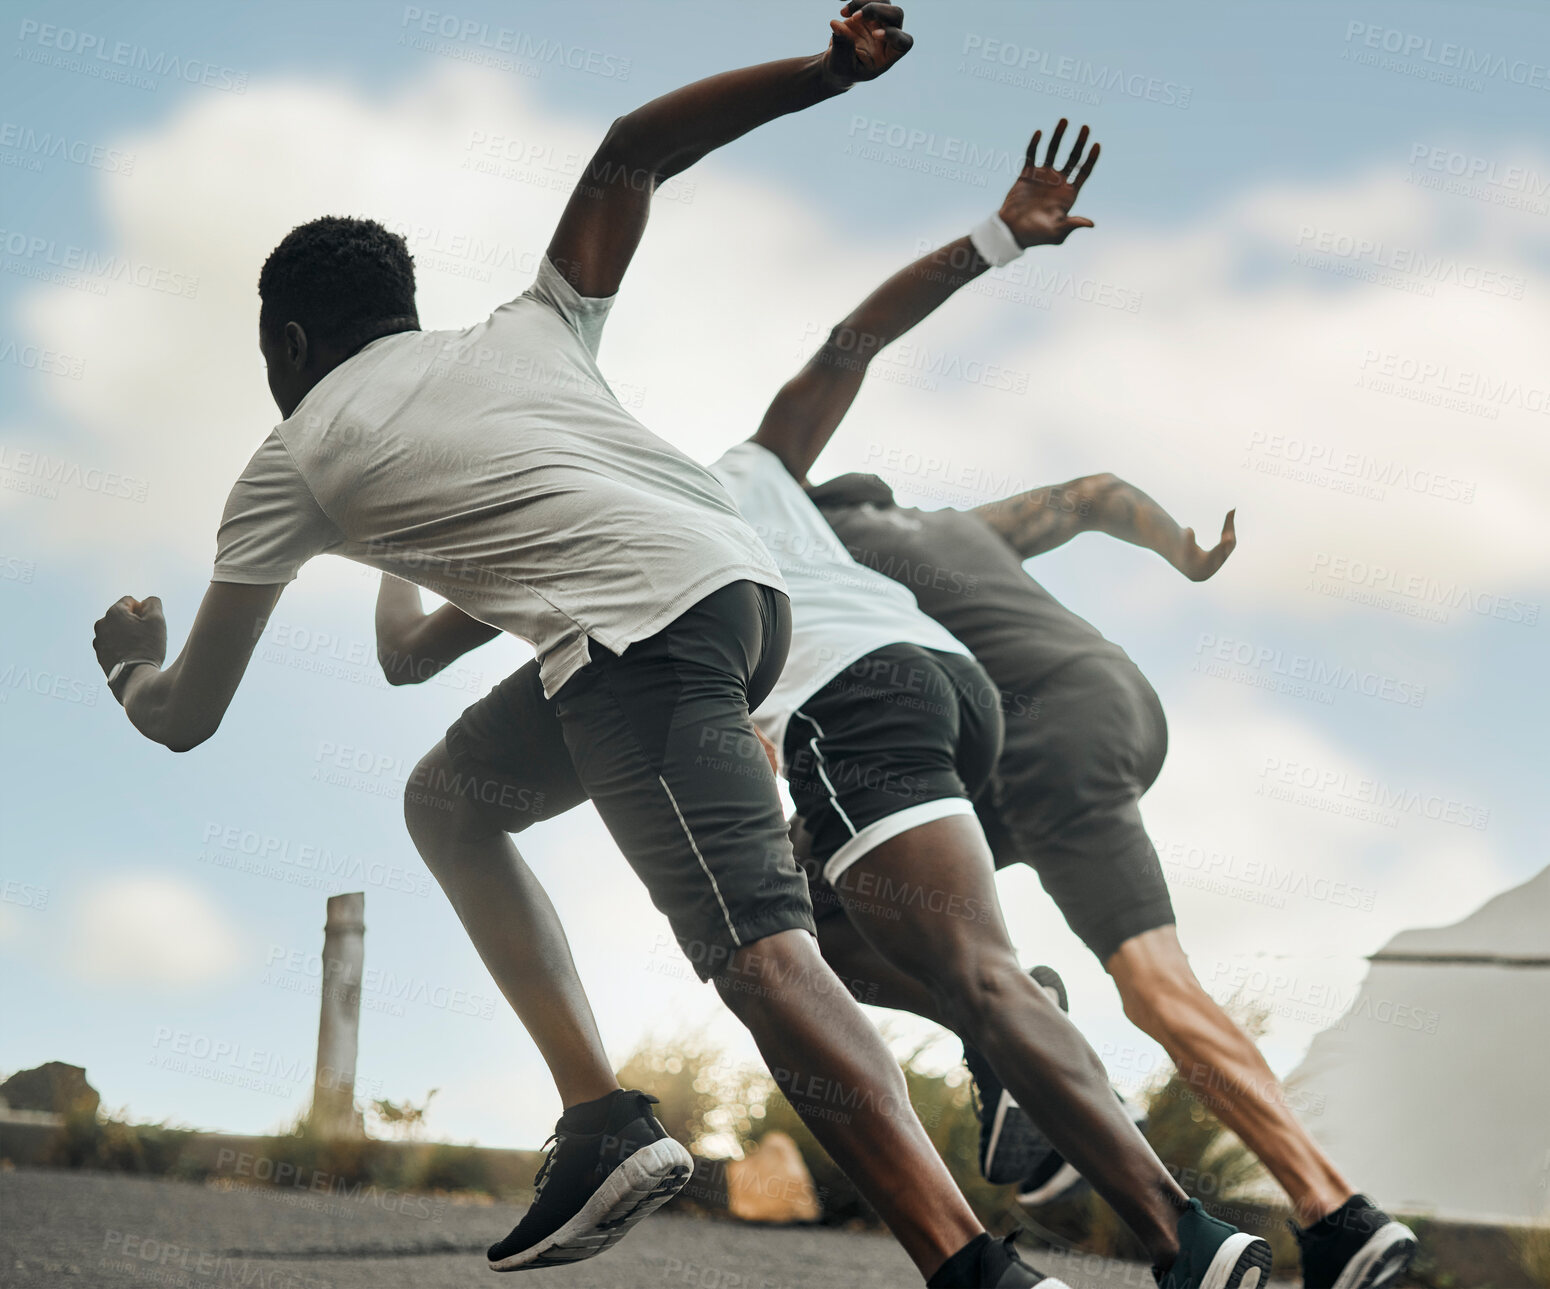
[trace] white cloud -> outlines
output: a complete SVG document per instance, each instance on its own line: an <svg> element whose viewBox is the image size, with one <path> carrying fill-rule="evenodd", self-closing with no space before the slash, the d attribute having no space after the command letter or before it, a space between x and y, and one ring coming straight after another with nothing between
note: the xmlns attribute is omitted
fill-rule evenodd
<svg viewBox="0 0 1550 1289"><path fill-rule="evenodd" d="M73 913L70 938L71 966L76 973L93 984L126 987L154 986L198 990L223 981L240 961L241 934L223 912L194 887L164 874L114 876L95 883Z"/></svg>
<svg viewBox="0 0 1550 1289"><path fill-rule="evenodd" d="M959 301L923 334L949 350L960 335L982 339L970 352L1029 373L1037 394L1021 400L986 388L963 389L939 400L880 382L830 456L834 469L864 468L879 441L952 463L929 476L897 471L894 482L934 503L948 470L1027 482L1111 469L1142 485L1203 531L1237 504L1241 545L1224 576L1239 599L1300 616L1321 617L1351 610L1305 589L1315 555L1341 556L1502 595L1550 584L1539 481L1550 467L1550 383L1541 357L1550 347L1545 260L1550 221L1416 188L1399 172L1381 169L1338 184L1279 185L1253 190L1177 230L1085 234L1071 267L1079 277L1142 294L1135 314L1054 298L1050 321L1031 340L1028 308L979 296ZM1521 300L1440 280L1430 298L1291 262L1326 234L1378 245L1368 258L1324 256L1336 268L1367 268L1372 255L1401 262L1423 249L1441 278L1495 272ZM1376 483L1380 498L1343 493L1352 476L1315 464L1311 482L1294 477L1314 449L1359 471L1404 471L1407 482ZM1440 500L1411 488L1439 476L1446 491L1473 489L1474 501ZM1419 268L1387 273L1396 282L1429 285L1433 278ZM1483 416L1437 404L1450 396Z"/></svg>
<svg viewBox="0 0 1550 1289"><path fill-rule="evenodd" d="M1546 414L1476 397L1495 420L1407 398L1437 394L1436 381L1396 379L1398 394L1357 387L1389 362L1437 365L1550 397L1540 357L1550 346L1543 258L1550 222L1407 184L1403 172L1381 169L1337 183L1260 186L1181 228L1083 233L1067 248L1034 252L1023 264L1141 293L1138 314L1055 298L1049 312L969 293L911 338L936 352L999 363L1031 378L1027 397L941 378L939 395L876 377L828 459L836 469L877 464L878 445L894 444L996 477L1025 480L1111 467L1155 491L1203 529L1236 502L1243 539L1230 576L1239 595L1316 617L1353 610L1305 589L1312 558L1323 552L1502 593L1547 582L1537 480L1550 466ZM420 265L422 315L429 326L465 325L522 288L560 210L567 173L595 142L595 130L540 108L506 79L459 67L439 71L378 102L341 87L275 82L187 106L158 129L123 141L138 157L134 183L101 183L110 246L131 259L198 278L194 301L114 284L105 298L51 285L29 296L23 320L40 344L84 358L90 380L52 382L47 391L84 456L151 480L150 505L113 504L88 493L47 505L10 493L60 540L140 552L150 543L203 563L227 487L274 419L256 348L256 270L289 227L325 211L372 214L408 231ZM767 400L819 334L904 255L908 215L885 237L861 237L767 182L737 170L735 154L697 166L657 211L604 342L603 365L645 421L702 458L752 430ZM1443 282L1429 298L1289 263L1327 233L1513 275L1526 283L1519 301ZM1275 437L1475 488L1475 502L1439 501L1390 482L1376 501L1285 477L1299 463L1262 446ZM547 145L525 182L481 172L472 139L501 136ZM4 441L43 446L37 426L8 426ZM934 481L904 474L895 482L931 494Z"/></svg>

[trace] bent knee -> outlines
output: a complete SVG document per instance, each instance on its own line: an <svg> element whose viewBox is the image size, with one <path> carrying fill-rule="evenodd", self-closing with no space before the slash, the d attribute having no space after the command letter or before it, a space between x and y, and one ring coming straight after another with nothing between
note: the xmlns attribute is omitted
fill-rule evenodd
<svg viewBox="0 0 1550 1289"><path fill-rule="evenodd" d="M406 824L417 843L425 839L451 836L461 840L500 831L454 766L444 743L439 743L420 760L406 782L403 797Z"/></svg>
<svg viewBox="0 0 1550 1289"><path fill-rule="evenodd" d="M945 962L929 984L948 1016L970 1023L999 1013L1009 1002L1026 994L1031 999L1037 993L1037 1001L1049 1006L1047 997L1033 985L1013 953L1009 950L979 955L953 962Z"/></svg>

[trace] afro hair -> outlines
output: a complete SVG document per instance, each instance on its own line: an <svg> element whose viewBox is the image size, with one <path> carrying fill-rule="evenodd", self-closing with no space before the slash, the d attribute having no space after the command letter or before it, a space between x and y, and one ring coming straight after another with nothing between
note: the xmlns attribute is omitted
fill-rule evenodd
<svg viewBox="0 0 1550 1289"><path fill-rule="evenodd" d="M272 334L291 320L300 323L314 341L351 350L382 334L418 327L413 260L404 239L373 220L328 215L294 228L267 258L259 275L260 326Z"/></svg>

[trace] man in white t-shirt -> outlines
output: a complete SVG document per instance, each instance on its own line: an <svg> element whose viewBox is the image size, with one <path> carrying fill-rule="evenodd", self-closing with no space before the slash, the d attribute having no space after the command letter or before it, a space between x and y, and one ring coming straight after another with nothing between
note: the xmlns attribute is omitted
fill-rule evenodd
<svg viewBox="0 0 1550 1289"><path fill-rule="evenodd" d="M710 467L779 566L791 598L791 645L784 671L752 715L786 773L816 867L814 890L838 920L850 922L873 953L861 984L893 985L895 976L933 1001L927 1010L975 1045L1015 1097L1142 1241L1166 1289L1255 1284L1271 1262L1268 1243L1208 1217L1193 1204L1143 1138L1110 1088L1101 1062L1041 983L1022 970L999 907L992 856L972 803L989 780L1002 748L1002 693L960 641L924 613L906 586L854 559L803 487L813 442L833 405L810 363L773 401L753 438L730 449ZM532 665L468 708L447 733L456 768L483 795L504 794L514 802L512 828L560 813L586 798L585 785L566 763L554 705L544 700ZM1077 172L1089 134L1084 126L1063 171L1052 166L1066 122L1060 122L1042 167L1032 156L996 218L1000 234L1018 246L1060 242L1088 222L1067 213L1098 152ZM422 615L417 593L386 578L379 601L379 647L401 680L422 679L478 641L477 623L458 629L450 614ZM509 920L542 891L501 890L478 872L421 849L455 901L481 902ZM731 775L754 771L764 749L746 741L702 744L703 762ZM972 277L986 269L983 229L949 248L942 271ZM498 981L504 978L504 946L479 944Z"/></svg>
<svg viewBox="0 0 1550 1289"><path fill-rule="evenodd" d="M644 229L654 186L758 125L825 100L884 72L910 48L898 7L850 0L824 53L725 73L669 93L616 120L571 196L533 288L467 331L420 332L408 247L374 221L326 217L291 231L261 271L259 336L272 394L284 418L232 489L219 533L214 577L180 656L163 669L167 634L159 600L124 597L96 624L95 647L112 691L142 734L180 752L215 734L281 590L311 556L338 553L441 592L465 618L534 642L542 694L557 715L564 755L697 968L749 1028L795 1106L933 1283L964 1284L962 1252L988 1239L910 1109L897 1062L818 954L806 884L793 859L769 766L724 770L703 757L707 748L756 738L749 714L778 678L789 639L789 606L778 571L713 476L640 426L616 401L595 365L600 327ZM497 1270L556 1264L600 1253L685 1184L692 1160L651 1115L649 1096L617 1086L556 922L503 927L532 956L535 969L511 1002L551 1062L565 1108L529 1214L488 1256ZM445 744L425 757L406 796L422 850L428 830L476 871L526 875L509 837L489 820L510 801L415 813L417 795L451 808L471 803ZM490 911L452 894L476 942L488 942ZM1009 1255L993 1284L1032 1286L1041 1277ZM836 1115L825 1091L843 1090L848 1112Z"/></svg>

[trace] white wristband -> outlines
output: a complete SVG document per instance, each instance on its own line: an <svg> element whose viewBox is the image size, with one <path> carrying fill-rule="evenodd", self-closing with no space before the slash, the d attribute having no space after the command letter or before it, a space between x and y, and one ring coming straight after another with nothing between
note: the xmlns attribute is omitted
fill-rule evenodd
<svg viewBox="0 0 1550 1289"><path fill-rule="evenodd" d="M1019 245L1010 229L997 213L992 213L969 232L970 240L978 254L993 266L1000 267L1013 261L1023 253L1023 248Z"/></svg>

